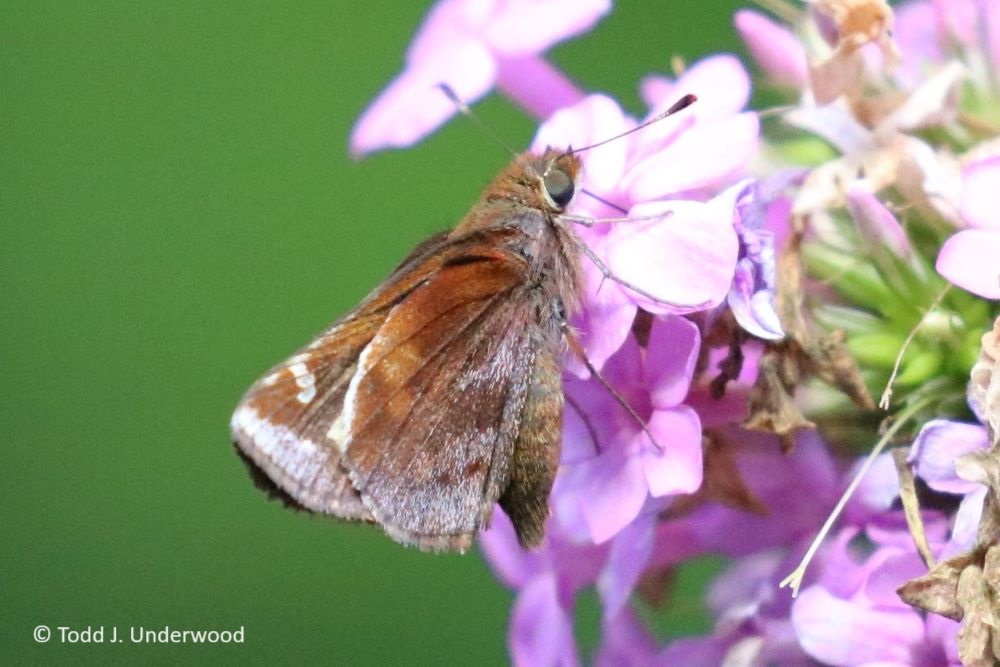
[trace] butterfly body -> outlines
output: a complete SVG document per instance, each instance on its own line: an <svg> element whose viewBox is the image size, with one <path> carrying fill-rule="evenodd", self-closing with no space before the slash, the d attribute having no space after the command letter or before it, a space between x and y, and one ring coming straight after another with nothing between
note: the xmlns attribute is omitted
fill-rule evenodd
<svg viewBox="0 0 1000 667"><path fill-rule="evenodd" d="M231 420L232 437L244 458L294 504L314 512L379 524L392 539L424 549L464 551L488 521L497 501L511 518L523 546L535 545L542 539L550 492L559 458L563 405L560 361L568 314L578 306L580 294L578 242L560 216L572 198L580 161L574 156L550 150L540 155L523 154L499 175L456 228L422 242L362 303L304 348L264 376L244 395Z"/></svg>

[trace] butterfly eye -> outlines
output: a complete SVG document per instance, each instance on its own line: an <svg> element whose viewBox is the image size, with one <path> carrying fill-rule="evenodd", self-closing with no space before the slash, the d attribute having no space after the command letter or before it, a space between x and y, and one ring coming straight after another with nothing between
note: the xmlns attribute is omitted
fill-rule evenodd
<svg viewBox="0 0 1000 667"><path fill-rule="evenodd" d="M573 198L575 190L574 184L571 178L563 171L559 169L553 168L546 173L544 177L544 184L547 194L554 204L560 208L565 208Z"/></svg>

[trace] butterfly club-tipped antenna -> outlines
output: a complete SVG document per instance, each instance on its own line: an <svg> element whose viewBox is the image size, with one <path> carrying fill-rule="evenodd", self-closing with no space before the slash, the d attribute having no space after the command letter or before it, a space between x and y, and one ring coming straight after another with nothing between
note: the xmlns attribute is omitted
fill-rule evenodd
<svg viewBox="0 0 1000 667"><path fill-rule="evenodd" d="M693 94L686 94L664 111L650 119L628 130L590 145L579 148L571 148L558 157L560 158L576 154L596 148L617 140L639 131L687 108L697 101L697 97Z"/></svg>

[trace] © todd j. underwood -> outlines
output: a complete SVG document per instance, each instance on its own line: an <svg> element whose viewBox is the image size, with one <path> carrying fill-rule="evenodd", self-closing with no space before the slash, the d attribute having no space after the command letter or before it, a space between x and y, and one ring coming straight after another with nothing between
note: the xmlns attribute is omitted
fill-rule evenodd
<svg viewBox="0 0 1000 667"><path fill-rule="evenodd" d="M115 626L108 627L102 626L95 627L89 626L85 629L74 629L67 626L56 627L61 643L119 643L127 641L134 643L244 643L244 626L231 630L190 630L171 629L168 625L161 628L148 628L141 626L129 627L127 637L124 631L119 636L119 629Z"/></svg>

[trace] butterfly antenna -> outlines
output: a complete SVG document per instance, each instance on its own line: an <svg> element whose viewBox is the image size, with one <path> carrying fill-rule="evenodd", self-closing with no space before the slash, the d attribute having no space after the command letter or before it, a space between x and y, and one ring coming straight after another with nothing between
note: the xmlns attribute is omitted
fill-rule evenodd
<svg viewBox="0 0 1000 667"><path fill-rule="evenodd" d="M619 134L593 144L580 148L571 149L559 157L564 157L592 149L606 144L624 137L647 127L690 106L692 104L697 101L697 97L693 94L686 94L665 111L633 128Z"/></svg>
<svg viewBox="0 0 1000 667"><path fill-rule="evenodd" d="M447 83L440 83L436 85L443 93L455 106L458 111L472 120L489 136L498 144L514 157L518 157L518 153L507 144L484 122L473 112L465 102L461 100L452 88Z"/></svg>

